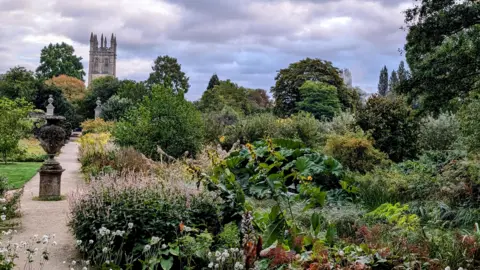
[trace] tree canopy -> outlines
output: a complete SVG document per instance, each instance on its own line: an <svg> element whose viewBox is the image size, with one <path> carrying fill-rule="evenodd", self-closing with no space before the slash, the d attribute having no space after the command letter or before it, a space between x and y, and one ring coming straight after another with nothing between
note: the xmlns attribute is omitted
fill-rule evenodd
<svg viewBox="0 0 480 270"><path fill-rule="evenodd" d="M443 109L455 109L458 99L462 100L468 96L468 92L474 88L479 79L480 61L478 57L480 50L479 42L480 38L479 24L480 20L480 2L472 0L465 1L443 0L417 0L418 4L413 8L406 10L405 21L408 29L407 40L405 47L406 58L411 71L411 78L404 82L399 69L400 91L407 94L413 99L420 99L423 110L437 112Z"/></svg>
<svg viewBox="0 0 480 270"><path fill-rule="evenodd" d="M302 100L297 103L298 109L303 111L312 113L317 119L331 119L336 113L340 112L340 108L341 108L337 93L337 90L334 86L321 82L306 81L300 88L300 92Z"/></svg>
<svg viewBox="0 0 480 270"><path fill-rule="evenodd" d="M66 99L70 101L77 101L82 99L87 95L87 90L83 81L71 76L63 75L59 75L61 76L54 77L44 82L48 85L54 85L61 89Z"/></svg>
<svg viewBox="0 0 480 270"><path fill-rule="evenodd" d="M40 66L36 70L38 76L43 78L48 79L61 75L65 75L76 78L83 81L83 76L85 76L85 73L83 69L83 64L81 63L82 57L77 57L74 53L74 47L63 42L60 44L50 44L41 50L40 62Z"/></svg>
<svg viewBox="0 0 480 270"><path fill-rule="evenodd" d="M213 89L215 86L220 84L220 81L217 75L218 74L213 74L209 81L207 88L207 90Z"/></svg>
<svg viewBox="0 0 480 270"><path fill-rule="evenodd" d="M160 56L156 58L152 67L153 72L150 75L147 82L150 86L154 84L158 84L171 89L175 93L181 93L179 92L187 93L190 87L189 83L189 79L186 75L181 69L181 65L178 63L177 59L166 55L164 56Z"/></svg>
<svg viewBox="0 0 480 270"><path fill-rule="evenodd" d="M0 96L6 97L11 99L24 98L29 101L33 101L32 96L34 96L36 79L32 71L27 70L23 67L18 66L12 68L5 73L2 79L0 79Z"/></svg>
<svg viewBox="0 0 480 270"><path fill-rule="evenodd" d="M380 73L378 87L378 93L382 96L386 96L389 88L389 80L388 76L389 76L387 67L385 66L381 69Z"/></svg>
<svg viewBox="0 0 480 270"><path fill-rule="evenodd" d="M301 96L299 88L307 81L315 81L327 83L337 88L339 98L341 103L344 108L350 108L352 105L352 91L346 87L340 75L339 70L333 66L331 62L318 59L307 58L297 62L290 64L288 68L282 69L277 73L275 86L271 87L271 91L275 100L275 113L283 116L290 115L298 111L297 102L301 102Z"/></svg>

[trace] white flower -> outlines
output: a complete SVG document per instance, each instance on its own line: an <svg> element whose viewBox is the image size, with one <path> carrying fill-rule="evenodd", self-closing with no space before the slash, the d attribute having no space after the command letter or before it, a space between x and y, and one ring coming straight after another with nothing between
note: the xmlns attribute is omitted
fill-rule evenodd
<svg viewBox="0 0 480 270"><path fill-rule="evenodd" d="M82 240L77 240L76 242L77 246L78 246L82 244Z"/></svg>
<svg viewBox="0 0 480 270"><path fill-rule="evenodd" d="M5 211L8 209L5 207L3 207L2 210Z"/></svg>
<svg viewBox="0 0 480 270"><path fill-rule="evenodd" d="M74 268L70 268L70 270L76 270Z"/></svg>
<svg viewBox="0 0 480 270"><path fill-rule="evenodd" d="M164 249L168 248L167 247L167 245L166 244L162 244L161 248Z"/></svg>
<svg viewBox="0 0 480 270"><path fill-rule="evenodd" d="M448 266L444 269L446 270L450 270L452 269Z"/></svg>
<svg viewBox="0 0 480 270"><path fill-rule="evenodd" d="M82 270L88 270L88 268L87 267L83 267Z"/></svg>
<svg viewBox="0 0 480 270"><path fill-rule="evenodd" d="M153 236L150 241L150 244L153 245L157 244L160 240L160 238L155 236Z"/></svg>
<svg viewBox="0 0 480 270"><path fill-rule="evenodd" d="M220 257L221 255L222 254L218 251L216 251L215 254L216 257Z"/></svg>
<svg viewBox="0 0 480 270"><path fill-rule="evenodd" d="M338 253L339 256L343 257L344 255L344 251L342 250L341 249Z"/></svg>
<svg viewBox="0 0 480 270"><path fill-rule="evenodd" d="M214 266L213 262L211 262L208 264L208 268L213 268L213 264Z"/></svg>
<svg viewBox="0 0 480 270"><path fill-rule="evenodd" d="M99 230L100 235L102 236L110 234L110 230L102 226Z"/></svg>
<svg viewBox="0 0 480 270"><path fill-rule="evenodd" d="M89 240L89 244L93 244L95 242L93 240Z"/></svg>
<svg viewBox="0 0 480 270"><path fill-rule="evenodd" d="M6 201L6 199L4 198L0 198L0 202L3 203L7 202Z"/></svg>
<svg viewBox="0 0 480 270"><path fill-rule="evenodd" d="M5 221L6 219L6 215L2 214L0 217L2 221Z"/></svg>
<svg viewBox="0 0 480 270"><path fill-rule="evenodd" d="M216 269L218 269L219 268L219 264L215 264L214 267Z"/></svg>
<svg viewBox="0 0 480 270"><path fill-rule="evenodd" d="M131 229L133 228L134 224L132 223L128 223L128 228Z"/></svg>
<svg viewBox="0 0 480 270"><path fill-rule="evenodd" d="M76 261L74 259L71 263L72 265L76 265Z"/></svg>
<svg viewBox="0 0 480 270"><path fill-rule="evenodd" d="M63 261L63 264L67 263L65 262L67 261Z"/></svg>
<svg viewBox="0 0 480 270"><path fill-rule="evenodd" d="M55 241L53 241L52 245L56 246L57 244L57 242Z"/></svg>
<svg viewBox="0 0 480 270"><path fill-rule="evenodd" d="M212 254L209 250L208 255L210 258L212 255Z"/></svg>
<svg viewBox="0 0 480 270"><path fill-rule="evenodd" d="M108 260L105 261L106 264L110 264L110 261Z"/></svg>
<svg viewBox="0 0 480 270"><path fill-rule="evenodd" d="M108 251L108 247L104 247L102 250L103 253L107 253Z"/></svg>
<svg viewBox="0 0 480 270"><path fill-rule="evenodd" d="M239 263L241 262L236 262L234 266L234 268L239 270L244 268L243 264Z"/></svg>
<svg viewBox="0 0 480 270"><path fill-rule="evenodd" d="M89 265L90 263L90 261L88 260L84 262L86 263L84 264Z"/></svg>
<svg viewBox="0 0 480 270"><path fill-rule="evenodd" d="M151 246L149 245L145 245L144 250L142 251L146 252L150 250L151 248Z"/></svg>

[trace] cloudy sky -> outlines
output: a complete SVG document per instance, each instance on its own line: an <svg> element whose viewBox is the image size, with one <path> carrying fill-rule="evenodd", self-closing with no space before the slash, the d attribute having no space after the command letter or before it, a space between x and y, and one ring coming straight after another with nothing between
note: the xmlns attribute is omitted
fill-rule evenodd
<svg viewBox="0 0 480 270"><path fill-rule="evenodd" d="M353 83L368 92L376 91L379 71L384 64L392 70L403 59L398 50L404 46L405 32L399 29L403 24L402 11L412 5L412 0L104 0L0 0L0 74L17 64L33 70L38 66L40 50L50 43L65 42L74 46L77 55L81 56L87 73L88 69L89 43L90 33L116 34L118 43L117 74L119 78L142 80L148 78L154 58L160 55L169 55L177 58L190 79L191 88L187 96L191 100L199 99L212 74L217 73L221 79L229 79L245 87L271 89L277 70L306 57L319 58L331 61L339 68L349 68L353 76Z"/></svg>

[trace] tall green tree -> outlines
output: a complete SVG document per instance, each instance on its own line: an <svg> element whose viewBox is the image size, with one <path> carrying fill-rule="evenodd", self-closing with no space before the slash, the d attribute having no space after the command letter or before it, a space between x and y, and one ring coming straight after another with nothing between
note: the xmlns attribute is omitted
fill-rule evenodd
<svg viewBox="0 0 480 270"><path fill-rule="evenodd" d="M121 82L117 78L110 76L106 76L95 79L91 82L89 86L89 93L85 98L80 105L79 113L85 118L94 118L94 109L97 107L96 102L99 97L103 104L107 102L112 96L117 94L121 86Z"/></svg>
<svg viewBox="0 0 480 270"><path fill-rule="evenodd" d="M340 112L341 108L340 102L337 94L337 90L334 86L321 82L307 81L300 87L300 91L302 99L301 101L297 103L297 107L302 111L308 112L313 114L317 119L332 119L336 113Z"/></svg>
<svg viewBox="0 0 480 270"><path fill-rule="evenodd" d="M81 64L82 57L77 57L74 53L74 47L63 42L60 44L50 44L41 50L40 62L40 66L36 70L38 76L47 79L61 75L65 75L79 79L83 81L83 77L85 74L82 62Z"/></svg>
<svg viewBox="0 0 480 270"><path fill-rule="evenodd" d="M397 72L394 70L393 70L390 77L389 84L389 92L393 92L396 87L398 86L399 82L399 80L397 76Z"/></svg>
<svg viewBox="0 0 480 270"><path fill-rule="evenodd" d="M151 88L147 87L146 83L141 81L139 82L133 81L135 80L129 80L128 79L120 81L120 85L118 91L118 96L121 98L128 99L134 103L138 103L138 102L142 101L145 96L150 96L151 92Z"/></svg>
<svg viewBox="0 0 480 270"><path fill-rule="evenodd" d="M229 80L225 81L221 81L220 84L209 90L206 90L202 96L199 107L202 112L215 111L222 110L225 105L233 109L238 113L245 114L249 114L251 110L251 105L248 100L248 89L240 86L234 83Z"/></svg>
<svg viewBox="0 0 480 270"><path fill-rule="evenodd" d="M31 104L22 99L13 100L3 97L0 100L0 151L3 160L6 164L8 154L12 152L18 148L18 143L21 138L25 137L28 131L32 129L32 125L28 119L28 113L34 108Z"/></svg>
<svg viewBox="0 0 480 270"><path fill-rule="evenodd" d="M0 96L6 97L11 99L24 98L28 101L32 101L32 97L34 96L36 79L32 71L27 70L23 67L18 66L12 68L6 72L0 81Z"/></svg>
<svg viewBox="0 0 480 270"><path fill-rule="evenodd" d="M339 69L333 66L331 62L318 59L307 58L297 62L290 64L288 68L282 69L277 73L275 86L271 87L271 92L275 100L275 114L283 116L290 115L298 111L297 102L301 102L301 95L299 89L307 80L323 82L331 85L337 88L339 98L343 108L348 108L352 107L354 93L346 87L340 74Z"/></svg>
<svg viewBox="0 0 480 270"><path fill-rule="evenodd" d="M382 96L386 96L387 93L389 88L389 81L388 76L389 76L387 67L385 66L381 69L380 73L378 87L378 93Z"/></svg>
<svg viewBox="0 0 480 270"><path fill-rule="evenodd" d="M187 151L193 156L199 151L202 144L204 133L204 129L201 114L193 105L193 104L185 99L182 93L178 94L174 94L172 90L156 84L152 89L152 93L151 97L147 97L139 104L137 108L129 111L126 116L116 124L114 131L114 135L118 144L122 146L132 146L147 156L160 161L162 154L157 151L157 145L169 155L175 157L180 157Z"/></svg>
<svg viewBox="0 0 480 270"><path fill-rule="evenodd" d="M177 59L166 55L164 56L160 56L156 58L152 67L153 72L150 75L147 82L150 86L154 84L158 84L171 89L175 93L181 93L179 92L187 93L190 87L189 83L189 79L186 75L181 69L181 65L178 63Z"/></svg>
<svg viewBox="0 0 480 270"><path fill-rule="evenodd" d="M475 88L479 79L480 69L479 48L480 33L478 24L480 23L480 2L472 0L461 1L449 0L417 0L417 5L405 11L405 21L408 32L405 47L406 60L410 68L411 78L401 84L400 91L407 94L413 100L420 100L421 110L436 112L449 109L456 109L458 100L462 100L468 96L468 92Z"/></svg>
<svg viewBox="0 0 480 270"><path fill-rule="evenodd" d="M409 77L409 73L407 69L405 68L405 64L403 60L402 60L399 65L397 74L398 76L398 80L400 83L403 82L407 81Z"/></svg>
<svg viewBox="0 0 480 270"><path fill-rule="evenodd" d="M220 81L217 75L218 74L213 74L209 81L207 88L207 90L213 89L215 86L220 84Z"/></svg>

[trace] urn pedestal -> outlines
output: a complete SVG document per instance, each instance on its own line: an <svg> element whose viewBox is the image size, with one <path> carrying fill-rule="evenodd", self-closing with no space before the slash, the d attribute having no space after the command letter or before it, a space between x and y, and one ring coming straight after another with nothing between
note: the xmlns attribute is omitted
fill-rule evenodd
<svg viewBox="0 0 480 270"><path fill-rule="evenodd" d="M60 197L61 185L61 177L64 170L61 166L58 161L55 160L55 156L65 144L65 138L66 134L63 128L57 125L66 118L59 116L47 115L45 118L47 123L39 129L37 137L39 140L42 147L47 153L49 157L42 166L39 171L40 177L39 199L43 200L54 199Z"/></svg>

